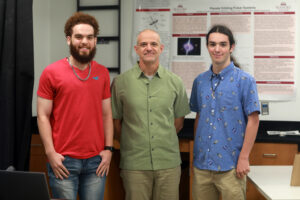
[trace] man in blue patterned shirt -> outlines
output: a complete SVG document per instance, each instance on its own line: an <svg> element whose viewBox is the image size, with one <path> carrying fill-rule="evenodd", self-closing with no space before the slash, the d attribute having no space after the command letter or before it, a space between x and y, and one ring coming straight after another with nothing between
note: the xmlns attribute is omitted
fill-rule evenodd
<svg viewBox="0 0 300 200"><path fill-rule="evenodd" d="M198 200L218 200L220 194L223 200L246 199L246 175L250 171L249 164L249 155L254 144L259 124L259 117L260 109L255 79L252 76L240 69L233 59L231 54L235 47L235 43L231 30L222 25L215 25L208 33L206 37L206 45L212 61L212 64L209 70L201 74L194 80L190 102L190 106L191 110L197 113L194 128L194 168L193 191L193 199Z"/></svg>

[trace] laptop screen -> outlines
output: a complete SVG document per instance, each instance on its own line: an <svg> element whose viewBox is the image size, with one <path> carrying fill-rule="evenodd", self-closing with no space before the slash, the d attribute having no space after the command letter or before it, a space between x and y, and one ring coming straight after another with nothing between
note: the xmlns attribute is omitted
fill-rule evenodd
<svg viewBox="0 0 300 200"><path fill-rule="evenodd" d="M50 200L50 197L46 178L45 173L35 172L13 171L8 171L0 170L0 200L16 200L14 199L22 200Z"/></svg>

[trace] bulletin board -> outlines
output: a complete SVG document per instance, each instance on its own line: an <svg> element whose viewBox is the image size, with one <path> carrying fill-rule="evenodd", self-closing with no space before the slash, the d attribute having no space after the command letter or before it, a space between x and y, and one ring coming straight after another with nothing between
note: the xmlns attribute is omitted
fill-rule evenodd
<svg viewBox="0 0 300 200"><path fill-rule="evenodd" d="M297 72L296 65L296 8L297 8L295 0L264 0L266 1L256 0L249 1L243 0L164 0L135 0L133 26L133 46L136 42L136 37L139 32L147 27L155 30L160 34L162 42L165 47L160 59L161 64L181 77L185 85L188 95L190 95L193 81L197 75L205 71L209 68L211 61L206 48L205 35L213 24L222 24L227 26L232 30L236 40L236 46L233 55L240 65L242 69L253 75L257 82L257 86L260 100L268 102L283 102L295 100L297 96L296 77ZM133 50L132 55L133 59L137 59L135 52Z"/></svg>

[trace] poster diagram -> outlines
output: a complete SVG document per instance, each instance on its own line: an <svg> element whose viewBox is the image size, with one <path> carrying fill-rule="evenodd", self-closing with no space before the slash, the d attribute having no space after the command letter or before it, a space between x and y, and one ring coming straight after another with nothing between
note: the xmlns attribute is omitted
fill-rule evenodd
<svg viewBox="0 0 300 200"><path fill-rule="evenodd" d="M181 56L188 55L193 55L200 56L201 54L201 38L178 38L177 55Z"/></svg>

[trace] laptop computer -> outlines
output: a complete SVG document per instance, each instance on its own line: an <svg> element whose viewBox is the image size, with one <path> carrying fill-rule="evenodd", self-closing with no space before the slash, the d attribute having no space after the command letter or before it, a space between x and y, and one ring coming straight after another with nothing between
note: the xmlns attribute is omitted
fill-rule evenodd
<svg viewBox="0 0 300 200"><path fill-rule="evenodd" d="M50 196L49 192L46 178L45 173L37 172L12 171L8 171L0 170L0 199L3 200L50 200Z"/></svg>

